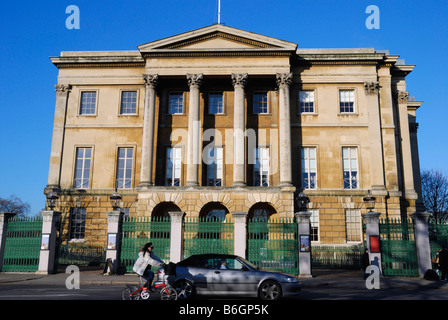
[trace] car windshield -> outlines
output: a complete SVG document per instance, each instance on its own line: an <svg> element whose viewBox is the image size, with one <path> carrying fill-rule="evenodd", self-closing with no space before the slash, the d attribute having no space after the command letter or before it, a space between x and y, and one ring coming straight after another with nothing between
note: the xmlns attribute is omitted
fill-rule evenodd
<svg viewBox="0 0 448 320"><path fill-rule="evenodd" d="M247 260L243 258L239 257L240 260L247 265L253 268L254 269L258 269L258 267L254 264Z"/></svg>

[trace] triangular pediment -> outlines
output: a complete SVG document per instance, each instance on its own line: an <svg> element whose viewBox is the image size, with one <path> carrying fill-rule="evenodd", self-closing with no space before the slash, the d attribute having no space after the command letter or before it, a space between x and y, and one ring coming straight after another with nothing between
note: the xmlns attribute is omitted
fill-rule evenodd
<svg viewBox="0 0 448 320"><path fill-rule="evenodd" d="M297 44L274 38L257 34L226 26L217 24L206 27L148 43L138 46L139 50L143 53L165 51L163 52L172 51L217 51L260 50L289 50L293 51L297 49Z"/></svg>

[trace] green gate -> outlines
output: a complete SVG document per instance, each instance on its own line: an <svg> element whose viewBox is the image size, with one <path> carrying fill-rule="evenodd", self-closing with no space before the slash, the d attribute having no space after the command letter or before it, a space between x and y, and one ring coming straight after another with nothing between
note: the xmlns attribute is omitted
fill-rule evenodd
<svg viewBox="0 0 448 320"><path fill-rule="evenodd" d="M382 266L383 274L387 276L418 276L418 264L416 251L415 232L414 225L411 219L402 220L400 219L380 219L380 226L381 245L382 257Z"/></svg>
<svg viewBox="0 0 448 320"><path fill-rule="evenodd" d="M215 253L226 254L234 254L234 223L232 219L221 219L201 217L186 217L184 223L184 244L183 253L184 259L195 254Z"/></svg>
<svg viewBox="0 0 448 320"><path fill-rule="evenodd" d="M42 231L42 217L12 217L8 221L5 244L4 258L2 271L7 272L34 272L38 270L39 262Z"/></svg>
<svg viewBox="0 0 448 320"><path fill-rule="evenodd" d="M247 258L261 269L279 271L297 275L299 273L298 264L298 252L297 225L293 218L272 218L268 220L254 218L247 221Z"/></svg>
<svg viewBox="0 0 448 320"><path fill-rule="evenodd" d="M127 273L132 273L133 266L138 256L138 252L147 242L152 242L154 246L154 253L166 263L170 262L170 242L171 224L170 217L125 217L123 221L122 230L122 238L121 255L120 259L121 263L121 267L125 267Z"/></svg>

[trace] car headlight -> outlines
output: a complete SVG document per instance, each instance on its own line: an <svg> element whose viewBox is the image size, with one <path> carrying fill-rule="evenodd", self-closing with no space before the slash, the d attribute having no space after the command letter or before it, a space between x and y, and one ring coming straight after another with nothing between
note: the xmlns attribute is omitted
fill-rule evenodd
<svg viewBox="0 0 448 320"><path fill-rule="evenodd" d="M290 283L294 282L298 282L297 278L293 277L289 277L285 278L285 281Z"/></svg>

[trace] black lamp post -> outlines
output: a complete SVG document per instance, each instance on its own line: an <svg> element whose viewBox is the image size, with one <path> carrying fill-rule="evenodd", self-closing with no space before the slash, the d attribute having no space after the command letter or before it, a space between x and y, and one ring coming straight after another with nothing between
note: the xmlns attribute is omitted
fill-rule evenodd
<svg viewBox="0 0 448 320"><path fill-rule="evenodd" d="M51 192L47 195L48 207L51 208L49 209L53 211L54 207L55 209L57 199L59 199L59 198L56 192Z"/></svg>
<svg viewBox="0 0 448 320"><path fill-rule="evenodd" d="M120 208L119 203L119 202L122 198L120 194L119 193L115 191L110 197L111 204L114 211L115 211Z"/></svg>
<svg viewBox="0 0 448 320"><path fill-rule="evenodd" d="M307 206L310 201L310 199L306 196L304 192L300 192L296 199L297 207L299 212L303 211L307 211Z"/></svg>
<svg viewBox="0 0 448 320"><path fill-rule="evenodd" d="M375 206L375 202L376 198L369 192L363 199L363 200L366 205L366 207L371 213Z"/></svg>

